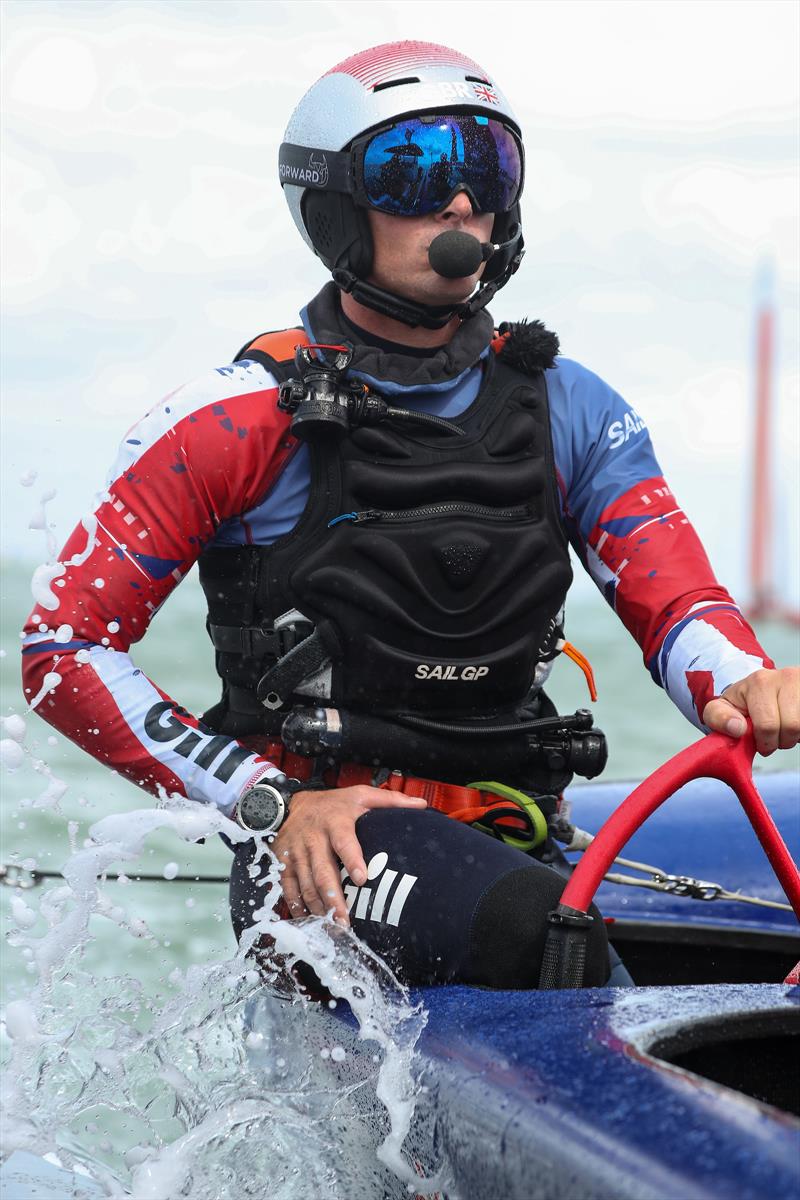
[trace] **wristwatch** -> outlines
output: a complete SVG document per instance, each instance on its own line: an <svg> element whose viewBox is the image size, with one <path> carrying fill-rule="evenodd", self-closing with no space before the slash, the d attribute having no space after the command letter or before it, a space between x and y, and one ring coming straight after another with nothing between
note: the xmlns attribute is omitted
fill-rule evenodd
<svg viewBox="0 0 800 1200"><path fill-rule="evenodd" d="M246 790L240 798L235 811L235 818L241 827L249 832L263 834L277 833L288 815L289 801L295 792L303 789L305 785L297 779L278 776L268 780L262 779Z"/></svg>

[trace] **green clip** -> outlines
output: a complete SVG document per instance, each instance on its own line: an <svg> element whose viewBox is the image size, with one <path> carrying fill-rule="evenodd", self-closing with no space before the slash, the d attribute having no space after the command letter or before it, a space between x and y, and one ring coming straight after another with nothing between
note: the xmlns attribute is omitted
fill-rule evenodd
<svg viewBox="0 0 800 1200"><path fill-rule="evenodd" d="M547 839L548 829L546 818L533 798L519 790L494 781L469 782L468 787L493 794L517 804L529 816L534 832L534 838L532 842L528 839L519 839L512 836L504 835L503 840L517 848L528 851L540 845Z"/></svg>

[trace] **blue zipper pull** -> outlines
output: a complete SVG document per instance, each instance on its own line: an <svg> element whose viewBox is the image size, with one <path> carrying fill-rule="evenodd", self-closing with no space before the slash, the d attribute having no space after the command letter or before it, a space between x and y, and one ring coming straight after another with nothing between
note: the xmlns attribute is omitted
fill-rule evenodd
<svg viewBox="0 0 800 1200"><path fill-rule="evenodd" d="M365 510L363 511L355 511L342 514L330 520L327 527L331 528L344 521L350 521L354 523L358 523L376 518L380 515L379 510Z"/></svg>

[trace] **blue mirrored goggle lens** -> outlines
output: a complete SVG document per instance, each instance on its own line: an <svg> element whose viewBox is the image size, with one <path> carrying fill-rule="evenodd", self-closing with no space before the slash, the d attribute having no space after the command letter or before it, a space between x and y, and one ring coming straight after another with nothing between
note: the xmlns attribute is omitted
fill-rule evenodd
<svg viewBox="0 0 800 1200"><path fill-rule="evenodd" d="M408 118L374 135L365 146L363 162L363 184L369 204L376 209L396 215L424 215L436 211L460 188L467 188L481 212L492 213L509 211L519 195L522 173L520 147L514 134L497 121L477 115L444 116L438 114L427 118Z"/></svg>

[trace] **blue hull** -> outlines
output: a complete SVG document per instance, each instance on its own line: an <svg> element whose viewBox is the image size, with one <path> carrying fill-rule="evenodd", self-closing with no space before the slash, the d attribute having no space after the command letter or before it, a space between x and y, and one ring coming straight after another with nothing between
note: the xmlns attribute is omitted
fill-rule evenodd
<svg viewBox="0 0 800 1200"><path fill-rule="evenodd" d="M452 987L424 997L431 1016L420 1047L428 1062L428 1083L435 1081L437 1142L448 1164L459 1200L492 1200L496 1198L567 1200L794 1200L800 1187L800 1122L782 1111L651 1056L647 1051L660 1036L713 1019L735 1021L743 1016L787 1017L797 1030L800 989L773 985L718 985L711 989L704 987L593 990L567 993L476 993L470 989Z"/></svg>
<svg viewBox="0 0 800 1200"><path fill-rule="evenodd" d="M648 976L685 978L685 985L550 992L491 992L463 987L429 988L418 993L430 1015L420 1045L432 1098L416 1125L418 1156L427 1166L445 1160L458 1200L766 1200L793 1200L800 1192L800 1126L798 1100L797 1048L800 1041L800 989L780 983L800 955L798 927L793 913L720 900L707 902L603 883L597 899L617 948L636 975L635 959ZM775 901L787 900L731 790L712 780L691 783L670 799L625 848L623 856ZM794 774L760 776L758 786L795 860L800 856L800 782ZM594 833L631 789L613 783L572 789L573 820Z"/></svg>

